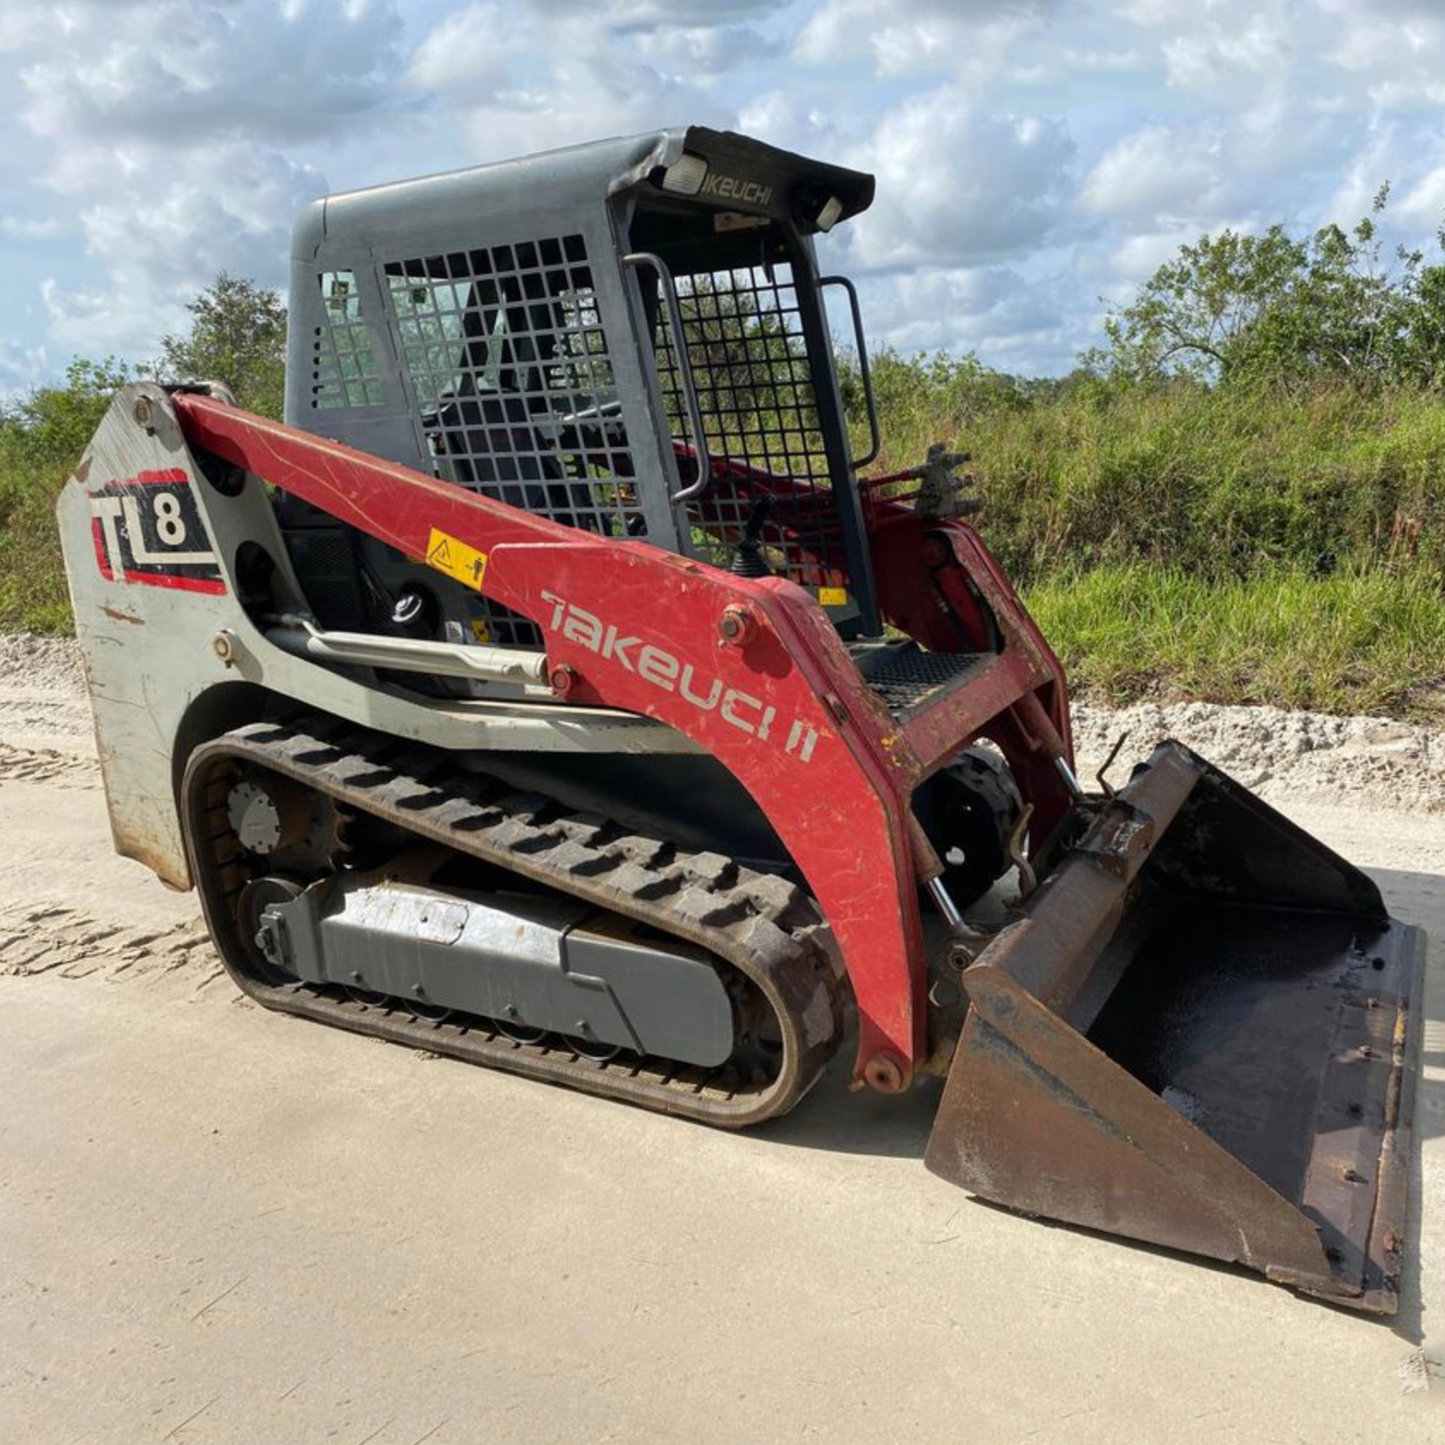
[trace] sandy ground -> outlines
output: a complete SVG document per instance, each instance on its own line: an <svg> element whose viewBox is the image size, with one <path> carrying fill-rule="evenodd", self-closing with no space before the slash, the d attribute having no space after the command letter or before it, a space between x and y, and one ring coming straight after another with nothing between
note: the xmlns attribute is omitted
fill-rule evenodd
<svg viewBox="0 0 1445 1445"><path fill-rule="evenodd" d="M1125 725L1136 757L1158 729L1174 729L1376 874L1397 913L1431 931L1432 952L1405 1305L1392 1326L1302 1300L1239 1272L1008 1216L930 1177L919 1162L937 1092L925 1087L899 1103L849 1092L832 1075L792 1117L746 1137L729 1136L266 1014L240 999L217 971L192 903L112 854L72 656L63 646L0 638L0 1440L23 1442L311 1442L388 1445L569 1441L975 1440L992 1442L1445 1441L1445 1221L1445 806L1416 789L1445 764L1440 737L1369 720L1313 720L1285 713L1084 715L1080 753L1090 770Z"/></svg>

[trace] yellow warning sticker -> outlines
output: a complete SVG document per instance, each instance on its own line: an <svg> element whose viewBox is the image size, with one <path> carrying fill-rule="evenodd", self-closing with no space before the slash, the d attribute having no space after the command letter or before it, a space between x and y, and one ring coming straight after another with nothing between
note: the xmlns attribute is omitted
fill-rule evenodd
<svg viewBox="0 0 1445 1445"><path fill-rule="evenodd" d="M487 554L433 527L430 532L426 556L427 564L466 585L480 589L482 584L488 559Z"/></svg>
<svg viewBox="0 0 1445 1445"><path fill-rule="evenodd" d="M819 587L818 594L820 603L825 606L842 606L847 604L849 599L847 589L840 587Z"/></svg>

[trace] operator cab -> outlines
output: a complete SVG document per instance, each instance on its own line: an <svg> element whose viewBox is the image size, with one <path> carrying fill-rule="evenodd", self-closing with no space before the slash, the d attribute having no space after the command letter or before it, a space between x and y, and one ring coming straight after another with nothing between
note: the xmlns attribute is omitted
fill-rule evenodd
<svg viewBox="0 0 1445 1445"><path fill-rule="evenodd" d="M820 278L812 239L871 203L872 177L798 157L741 136L695 127L581 146L505 163L330 197L312 204L297 223L293 255L287 420L570 527L643 541L751 576L779 574L810 590L846 638L875 637L882 631L854 473L873 456L851 456L823 296L829 284L845 288L861 359L856 296L841 278ZM535 648L540 638L531 622L289 499L281 519L323 625Z"/></svg>

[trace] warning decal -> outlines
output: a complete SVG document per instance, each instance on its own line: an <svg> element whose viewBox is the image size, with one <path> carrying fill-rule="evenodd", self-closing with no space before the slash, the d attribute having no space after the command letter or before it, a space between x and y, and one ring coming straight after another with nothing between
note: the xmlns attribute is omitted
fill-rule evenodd
<svg viewBox="0 0 1445 1445"><path fill-rule="evenodd" d="M469 587L481 589L488 558L487 554L433 527L430 533L427 547L426 560L429 565Z"/></svg>

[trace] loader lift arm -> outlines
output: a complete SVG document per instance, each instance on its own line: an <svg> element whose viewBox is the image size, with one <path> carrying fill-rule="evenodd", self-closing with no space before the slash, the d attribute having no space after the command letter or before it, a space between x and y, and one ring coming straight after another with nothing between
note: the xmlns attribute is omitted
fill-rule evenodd
<svg viewBox="0 0 1445 1445"><path fill-rule="evenodd" d="M1369 1311L1391 1313L1398 1299L1423 957L1420 933L1388 918L1374 884L1190 753L1166 744L1114 799L1085 805L1087 826L1018 921L1003 930L962 975L970 1003L927 1158L934 1172L1007 1206L1240 1262L1282 1283ZM1058 667L972 528L883 502L870 508L870 534L884 574L883 605L927 642L947 646L970 599L987 607L1001 638L961 686L938 688L918 706L885 706L814 599L782 578L743 579L633 541L591 537L196 394L172 401L188 445L298 495L415 559L434 553L439 535L486 559L478 574L482 590L540 627L553 691L570 704L627 710L663 721L720 760L758 801L818 903L845 969L859 1020L855 1077L883 1093L906 1090L925 1058L929 1004L919 890L930 860L909 806L916 785L977 735L997 742L1053 827L1070 817L1069 750ZM1300 1072L1259 1076L1259 1059L1292 1058ZM1323 1014L1305 1003L1319 989L1330 1005ZM938 604L959 587L957 611Z"/></svg>
<svg viewBox="0 0 1445 1445"><path fill-rule="evenodd" d="M981 575L1006 642L969 681L900 723L863 679L822 609L801 589L779 578L743 579L634 541L594 538L322 438L247 414L202 394L177 394L172 401L189 443L312 504L420 562L436 551L438 537L454 539L486 558L480 590L541 628L554 690L569 702L621 708L663 721L721 760L757 801L813 892L846 959L860 1019L856 1075L886 1092L903 1092L926 1053L925 973L910 800L916 786L980 731L990 727L1038 789L1040 828L1059 822L1068 805L1051 759L1069 755L1059 714L1048 715L1063 691L1056 662L996 570L985 566ZM987 555L971 528L954 521L928 529L965 569ZM725 619L742 627L740 641L725 639Z"/></svg>

